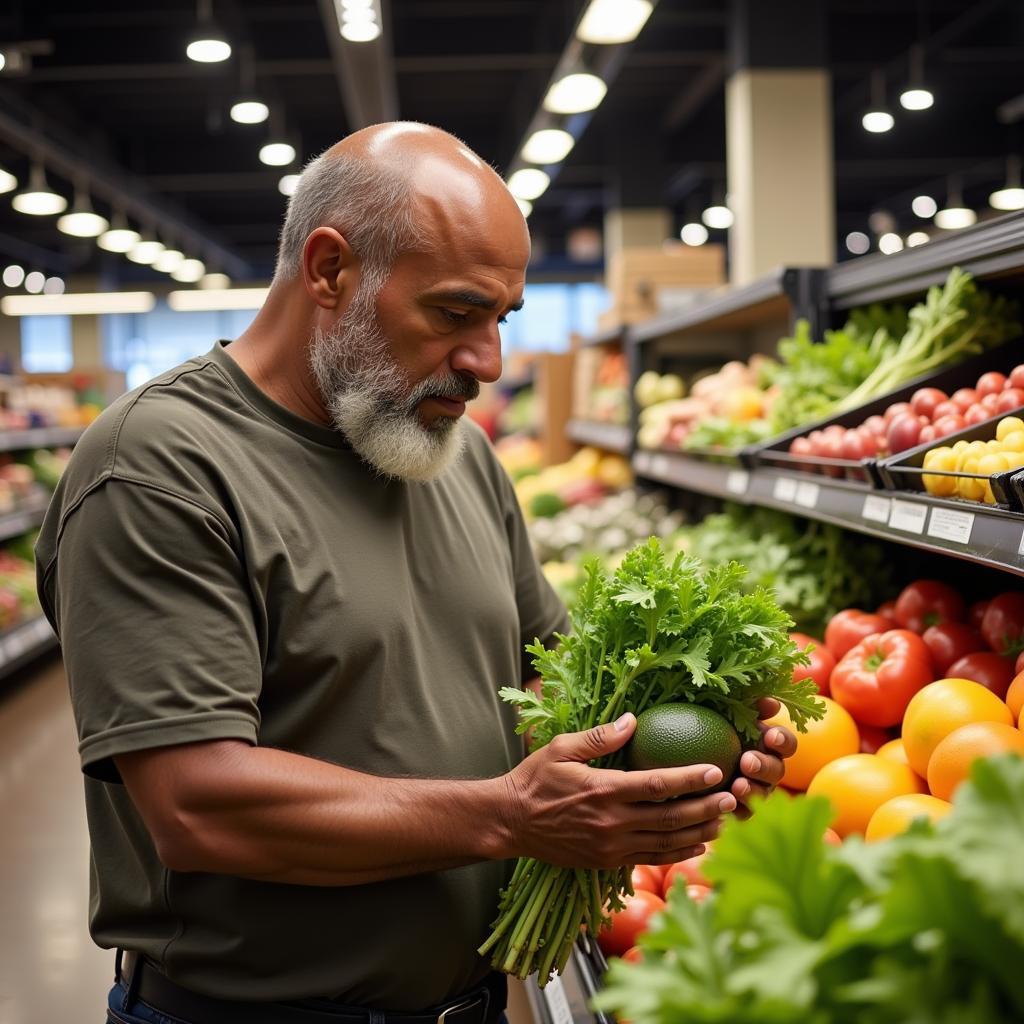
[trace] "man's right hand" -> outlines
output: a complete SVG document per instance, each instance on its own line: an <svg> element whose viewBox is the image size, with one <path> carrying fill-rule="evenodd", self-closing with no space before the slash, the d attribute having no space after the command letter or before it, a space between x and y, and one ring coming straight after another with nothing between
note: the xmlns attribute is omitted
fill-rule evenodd
<svg viewBox="0 0 1024 1024"><path fill-rule="evenodd" d="M737 808L735 796L723 791L696 798L690 795L722 781L721 769L709 764L649 771L623 771L591 768L587 761L620 750L632 737L637 721L631 713L612 723L583 732L562 735L528 757L504 778L507 792L505 815L513 856L531 856L559 866L610 869L633 864L668 864L702 853L702 844L718 835L721 815Z"/></svg>

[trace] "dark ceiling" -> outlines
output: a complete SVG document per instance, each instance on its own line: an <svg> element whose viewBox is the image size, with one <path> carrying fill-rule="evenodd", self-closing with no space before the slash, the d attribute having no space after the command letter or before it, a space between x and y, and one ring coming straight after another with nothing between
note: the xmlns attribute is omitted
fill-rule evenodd
<svg viewBox="0 0 1024 1024"><path fill-rule="evenodd" d="M90 162L99 160L130 174L164 212L193 226L247 264L253 278L268 274L285 201L275 188L283 170L265 168L256 157L269 126L238 126L227 117L251 53L256 92L280 115L305 160L351 130L319 0L214 0L214 12L236 51L224 64L198 65L185 58L184 48L197 23L194 0L1 0L0 42L50 40L53 53L36 56L28 75L0 74L0 110ZM948 174L962 175L967 203L983 210L988 192L1001 185L1005 156L1020 144L997 118L996 108L1024 93L1024 4L1017 0L822 0L827 3L830 64L833 73L838 233L865 228L872 210L888 208L905 231L915 226L908 202L922 190L944 200ZM529 221L552 270L558 270L567 232L576 225L600 225L621 140L642 134L657 141L645 149L679 224L706 203L725 170L724 91L729 4L724 0L661 0L589 126ZM391 0L385 6L401 117L438 124L463 138L500 171L510 166L585 0ZM0 260L14 259L50 272L101 271L120 281L156 274L58 233L53 218L26 218L0 199ZM898 125L887 135L871 136L860 127L871 69L885 67ZM937 97L933 109L912 115L899 109L895 99L906 78L909 47L924 37L926 79ZM4 141L0 130L0 164L24 179L28 154ZM50 181L70 196L72 183L51 171ZM110 210L101 195L94 203L101 214Z"/></svg>

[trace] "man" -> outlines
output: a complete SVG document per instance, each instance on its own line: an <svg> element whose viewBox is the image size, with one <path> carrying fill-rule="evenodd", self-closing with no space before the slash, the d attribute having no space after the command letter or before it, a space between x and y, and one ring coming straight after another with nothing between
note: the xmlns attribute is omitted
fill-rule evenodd
<svg viewBox="0 0 1024 1024"><path fill-rule="evenodd" d="M79 733L92 845L91 933L99 945L127 951L109 1000L111 1021L176 1020L194 1024L386 1020L389 1012L463 1024L494 1021L504 1008L504 985L474 953L488 931L510 858L526 854L569 866L678 861L716 834L720 816L782 774L778 756L749 752L735 794L657 803L705 787L706 766L632 775L590 769L586 760L621 747L633 732L632 716L600 731L566 738L525 759L498 687L529 676L522 644L567 627L565 613L538 571L512 490L480 432L459 420L465 404L500 373L499 321L521 303L530 242L524 221L502 181L456 138L422 125L397 122L359 131L308 165L290 202L271 294L249 330L117 401L82 438L47 516L37 551L43 602L62 639ZM771 729L776 751L789 753L793 738Z"/></svg>

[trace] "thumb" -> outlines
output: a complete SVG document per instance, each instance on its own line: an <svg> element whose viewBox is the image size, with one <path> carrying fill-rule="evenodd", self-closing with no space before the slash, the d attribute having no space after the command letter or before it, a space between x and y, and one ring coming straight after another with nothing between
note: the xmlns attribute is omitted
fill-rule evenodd
<svg viewBox="0 0 1024 1024"><path fill-rule="evenodd" d="M626 713L614 722L592 728L583 732L564 734L560 739L558 754L560 760L584 762L619 751L631 738L636 728L636 717L631 713Z"/></svg>

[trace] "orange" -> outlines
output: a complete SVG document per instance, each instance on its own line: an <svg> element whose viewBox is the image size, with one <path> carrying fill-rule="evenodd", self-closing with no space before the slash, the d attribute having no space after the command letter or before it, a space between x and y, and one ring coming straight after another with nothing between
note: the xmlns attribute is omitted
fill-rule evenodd
<svg viewBox="0 0 1024 1024"><path fill-rule="evenodd" d="M910 768L891 759L868 754L853 754L839 758L824 766L814 778L807 790L808 796L824 796L830 799L836 811L836 817L831 827L843 838L856 833L863 834L874 812L883 804L895 797L908 794L925 792L925 784Z"/></svg>
<svg viewBox="0 0 1024 1024"><path fill-rule="evenodd" d="M928 785L934 795L946 800L951 799L955 790L969 776L971 766L975 760L1001 753L1014 752L1024 756L1024 734L1009 724L998 722L977 722L960 727L949 734L935 747L928 765Z"/></svg>
<svg viewBox="0 0 1024 1024"><path fill-rule="evenodd" d="M1018 719L1024 709L1024 672L1020 672L1013 680L1005 697L1005 701L1009 708L1014 719Z"/></svg>
<svg viewBox="0 0 1024 1024"><path fill-rule="evenodd" d="M794 790L806 790L812 779L824 765L842 756L855 753L859 750L860 740L858 728L850 713L830 698L822 697L826 707L825 716L819 721L808 721L806 733L797 732L784 706L767 724L785 727L797 736L797 749L793 756L785 760L785 770L781 785Z"/></svg>
<svg viewBox="0 0 1024 1024"><path fill-rule="evenodd" d="M871 817L864 836L868 843L905 832L916 818L925 817L933 822L946 815L952 808L952 804L930 795L915 793L896 797L881 805Z"/></svg>
<svg viewBox="0 0 1024 1024"><path fill-rule="evenodd" d="M929 759L939 742L959 727L970 723L988 721L1013 725L1013 720L1009 708L993 693L978 683L965 679L950 678L936 681L924 687L911 700L904 715L902 738L910 766L923 778L927 777Z"/></svg>
<svg viewBox="0 0 1024 1024"><path fill-rule="evenodd" d="M909 765L909 761L907 755L903 742L901 738L897 738L887 742L876 751L877 755L885 758L890 759L902 764Z"/></svg>

